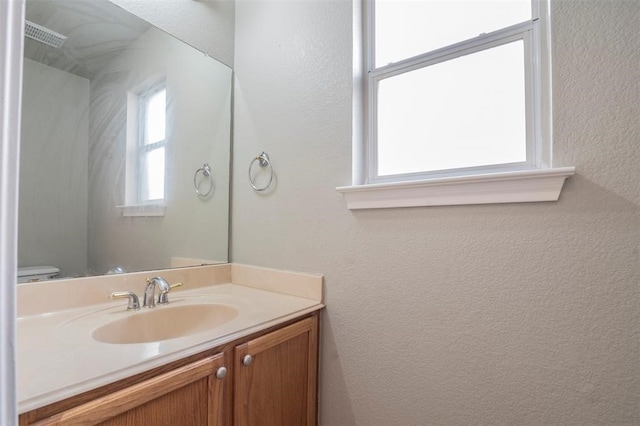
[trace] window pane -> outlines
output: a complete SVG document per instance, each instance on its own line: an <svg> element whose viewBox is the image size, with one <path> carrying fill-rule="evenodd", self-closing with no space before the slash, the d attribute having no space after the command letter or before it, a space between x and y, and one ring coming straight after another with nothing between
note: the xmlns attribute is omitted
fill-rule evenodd
<svg viewBox="0 0 640 426"><path fill-rule="evenodd" d="M161 90L149 97L147 101L145 115L146 119L145 126L145 133L146 137L144 143L146 145L160 141L165 140L166 116L166 90Z"/></svg>
<svg viewBox="0 0 640 426"><path fill-rule="evenodd" d="M163 147L149 151L146 155L144 167L145 173L144 177L145 181L144 183L143 198L145 200L149 200L164 199L165 163L165 149Z"/></svg>
<svg viewBox="0 0 640 426"><path fill-rule="evenodd" d="M375 43L376 67L379 67L440 48L531 19L531 0L375 0Z"/></svg>
<svg viewBox="0 0 640 426"><path fill-rule="evenodd" d="M523 41L512 43L458 58L414 71L381 80L378 89L378 176L527 161L526 160L526 133Z"/></svg>

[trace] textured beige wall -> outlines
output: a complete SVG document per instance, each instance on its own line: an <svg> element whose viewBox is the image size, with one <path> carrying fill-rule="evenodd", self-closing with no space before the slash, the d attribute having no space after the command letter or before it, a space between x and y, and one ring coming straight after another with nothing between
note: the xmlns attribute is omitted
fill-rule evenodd
<svg viewBox="0 0 640 426"><path fill-rule="evenodd" d="M323 318L319 414L323 425L494 424L640 424L640 209L640 96L638 86L640 79L640 1L553 1L553 28L555 165L577 166L577 175L568 181L558 203L550 203L349 211L335 187L351 183L351 1L302 1L238 0L236 5L234 165L232 215L232 256L233 262L324 273L327 309ZM245 173L251 159L263 149L270 154L277 173L277 187L267 195L251 190Z"/></svg>

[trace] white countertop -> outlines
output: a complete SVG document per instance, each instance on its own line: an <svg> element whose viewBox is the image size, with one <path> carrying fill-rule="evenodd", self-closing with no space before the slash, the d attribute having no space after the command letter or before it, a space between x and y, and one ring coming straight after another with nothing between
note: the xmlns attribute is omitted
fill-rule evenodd
<svg viewBox="0 0 640 426"><path fill-rule="evenodd" d="M203 351L317 310L324 306L320 301L234 284L218 284L187 290L172 291L169 296L171 306L186 305L200 303L213 303L231 306L238 310L238 315L226 323L211 329L182 337L154 342L130 344L112 344L98 342L91 337L93 331L100 326L127 315L135 315L134 311L126 311L126 300L115 300L107 303L21 317L17 319L18 339L17 397L20 414ZM164 305L153 309L164 309Z"/></svg>

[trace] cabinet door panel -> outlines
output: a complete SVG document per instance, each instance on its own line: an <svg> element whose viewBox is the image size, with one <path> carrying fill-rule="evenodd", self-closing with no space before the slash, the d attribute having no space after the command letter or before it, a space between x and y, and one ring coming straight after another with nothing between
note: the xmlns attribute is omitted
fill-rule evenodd
<svg viewBox="0 0 640 426"><path fill-rule="evenodd" d="M215 376L216 370L224 365L224 354L218 354L179 368L156 377L71 409L41 421L37 425L131 425L192 425L213 426L222 425L223 381Z"/></svg>
<svg viewBox="0 0 640 426"><path fill-rule="evenodd" d="M163 426L188 425L208 425L208 404L202 404L202 396L207 394L208 378L205 377L174 391L154 399L148 402L98 424L102 426L140 426L144 425Z"/></svg>
<svg viewBox="0 0 640 426"><path fill-rule="evenodd" d="M253 340L236 348L235 369L234 413L236 426L247 425L315 425L316 409L317 319L313 317ZM243 361L248 354L253 358L248 366Z"/></svg>

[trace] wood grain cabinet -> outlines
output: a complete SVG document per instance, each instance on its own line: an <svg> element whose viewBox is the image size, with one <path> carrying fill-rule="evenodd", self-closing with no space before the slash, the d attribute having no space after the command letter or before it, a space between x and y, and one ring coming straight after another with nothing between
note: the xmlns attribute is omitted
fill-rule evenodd
<svg viewBox="0 0 640 426"><path fill-rule="evenodd" d="M288 325L252 335L157 369L20 415L20 425L65 425L142 426L240 426L315 425L317 408L318 313Z"/></svg>
<svg viewBox="0 0 640 426"><path fill-rule="evenodd" d="M219 354L187 365L145 381L62 412L34 424L37 425L90 425L121 426L152 425L156 426L193 425L223 426L224 382L225 378L224 355Z"/></svg>
<svg viewBox="0 0 640 426"><path fill-rule="evenodd" d="M234 375L234 422L235 426L316 425L317 340L317 318L312 317L237 346L235 350Z"/></svg>

